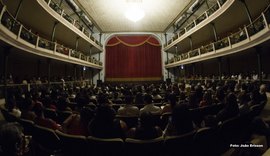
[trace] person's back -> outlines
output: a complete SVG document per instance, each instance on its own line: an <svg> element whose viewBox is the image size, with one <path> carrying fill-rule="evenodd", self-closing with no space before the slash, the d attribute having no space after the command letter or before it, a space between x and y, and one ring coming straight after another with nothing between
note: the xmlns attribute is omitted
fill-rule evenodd
<svg viewBox="0 0 270 156"><path fill-rule="evenodd" d="M47 118L44 117L43 108L41 107L36 107L35 108L34 107L35 113L37 116L34 121L35 123L36 124L40 126L46 127L54 130L59 129L60 131L61 127L61 126L56 123L56 122L51 119Z"/></svg>
<svg viewBox="0 0 270 156"><path fill-rule="evenodd" d="M225 101L225 105L224 109L223 109L219 112L218 112L217 116L217 120L220 121L224 121L233 117L237 116L239 113L239 108L237 103L237 99L234 93L229 93L226 98Z"/></svg>
<svg viewBox="0 0 270 156"><path fill-rule="evenodd" d="M176 135L180 135L193 131L194 129L193 123L191 118L189 109L187 104L177 104L174 108L172 112L172 116L171 119L168 124L165 130L164 129L164 133L165 137L167 135L172 136Z"/></svg>
<svg viewBox="0 0 270 156"><path fill-rule="evenodd" d="M94 119L89 123L89 127L90 135L100 138L124 138L125 136L125 131L126 125L123 121L115 119L115 113L113 109L109 106L108 105L105 105L98 107L96 115Z"/></svg>
<svg viewBox="0 0 270 156"><path fill-rule="evenodd" d="M126 106L125 104L124 106L119 108L117 112L118 115L123 116L139 116L139 108L137 106L133 106L132 103L133 99L132 96L126 96L125 99Z"/></svg>
<svg viewBox="0 0 270 156"><path fill-rule="evenodd" d="M3 156L18 156L23 154L24 153L23 148L23 136L22 127L19 125L15 123L5 123L2 125L0 125L0 155Z"/></svg>
<svg viewBox="0 0 270 156"><path fill-rule="evenodd" d="M32 99L28 98L24 100L22 108L21 118L28 120L34 121L35 117L36 119L36 115L32 110L31 112L32 108Z"/></svg>
<svg viewBox="0 0 270 156"><path fill-rule="evenodd" d="M150 112L154 115L158 115L161 114L161 108L152 104L152 96L148 94L147 93L144 97L144 101L146 105L142 108L140 110L140 114L142 114L144 112Z"/></svg>
<svg viewBox="0 0 270 156"><path fill-rule="evenodd" d="M153 115L149 112L145 112L141 114L140 119L140 125L135 128L130 129L128 133L128 137L136 139L144 140L153 139L161 136L162 135L162 131L159 127L155 125L155 123Z"/></svg>
<svg viewBox="0 0 270 156"><path fill-rule="evenodd" d="M88 126L89 123L92 119L94 115L94 111L89 108L85 107L81 109L80 114L74 114L72 115L64 121L63 126L64 131L69 134L76 135L82 135L87 136L89 135Z"/></svg>

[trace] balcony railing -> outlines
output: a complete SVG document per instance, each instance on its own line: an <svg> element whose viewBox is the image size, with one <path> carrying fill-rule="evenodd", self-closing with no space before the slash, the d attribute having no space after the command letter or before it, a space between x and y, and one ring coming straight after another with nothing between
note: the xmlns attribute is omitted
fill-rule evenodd
<svg viewBox="0 0 270 156"><path fill-rule="evenodd" d="M90 37L91 35L89 34L91 34L87 29L86 30L84 26L74 19L67 14L66 14L64 9L59 6L59 4L58 4L52 0L44 0L50 8L51 8L62 17L67 21L70 23L79 30L85 34L85 36L96 43L98 45L102 46L102 44L97 41L97 40L92 37Z"/></svg>
<svg viewBox="0 0 270 156"><path fill-rule="evenodd" d="M221 39L213 43L211 43L207 45L201 46L200 48L181 54L177 57L182 58L179 60L173 59L176 57L174 57L169 60L169 64L198 56L199 56L212 52L225 48L230 47L235 44L239 43L249 38L267 28L269 29L270 19L270 9L269 5L258 18L257 18L250 24L241 28L239 28L239 31Z"/></svg>
<svg viewBox="0 0 270 156"><path fill-rule="evenodd" d="M169 45L173 43L173 41L177 40L178 38L182 36L188 32L193 28L197 26L196 25L200 24L200 23L208 18L214 13L221 8L222 5L227 1L229 0L218 0L217 2L201 15L194 20L190 23L184 28L180 30L181 31L177 33L179 34L174 36L168 41L168 43L164 45L164 47ZM178 37L175 37L176 36Z"/></svg>
<svg viewBox="0 0 270 156"><path fill-rule="evenodd" d="M35 34L29 29L26 28L20 23L9 13L1 2L0 1L0 5L2 16L0 16L1 22L2 25L15 35L17 39L21 39L27 42L32 45L36 48L40 48L44 49L49 50L53 53L60 53L65 55L68 57L72 57L88 62L99 65L103 64L99 61L96 60L90 61L86 59L90 56L86 56L82 53L71 49L55 42L50 41L39 36L40 35Z"/></svg>

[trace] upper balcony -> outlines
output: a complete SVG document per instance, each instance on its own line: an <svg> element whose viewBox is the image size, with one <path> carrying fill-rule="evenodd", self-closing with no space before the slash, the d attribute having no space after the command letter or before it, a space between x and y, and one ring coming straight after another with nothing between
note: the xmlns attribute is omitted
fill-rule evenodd
<svg viewBox="0 0 270 156"><path fill-rule="evenodd" d="M71 11L67 11L60 8L53 0L47 1L43 0L27 1L23 1L19 8L19 1L15 1L3 0L4 4L7 6L7 10L15 17L18 9L19 11L16 20L17 20L24 24L25 27L32 29L32 32L38 32L39 35L52 41L56 41L66 46L79 51L84 52L85 55L93 55L99 53L103 51L103 47L98 41L99 39L98 34L99 34L97 30L94 30L95 34L91 33L89 29L84 28L82 24L73 16L71 17L66 14L71 15ZM59 13L61 9L61 15ZM94 38L94 36L98 38Z"/></svg>
<svg viewBox="0 0 270 156"><path fill-rule="evenodd" d="M97 39L93 37L92 32L91 32L85 28L82 24L78 23L80 22L74 18L73 18L67 14L65 10L63 8L59 7L59 3L58 5L54 0L37 0L37 1L43 9L45 9L49 14L68 28L70 29L86 41L88 42L94 47L101 52L103 51L102 45Z"/></svg>
<svg viewBox="0 0 270 156"><path fill-rule="evenodd" d="M180 65L193 63L213 58L240 52L246 49L253 47L262 43L270 39L270 4L257 18L253 20L253 22L240 28L237 32L231 34L215 42L202 46L201 47L187 52L173 58L169 60L169 64L164 67L168 68L175 67Z"/></svg>
<svg viewBox="0 0 270 156"><path fill-rule="evenodd" d="M231 6L232 6L235 1L236 0L217 0L215 4L211 6L208 10L204 11L201 15L188 24L187 25L187 26L183 28L171 38L168 42L164 44L164 51L167 51L172 48L177 44L185 39L191 35L204 27L210 23L221 15Z"/></svg>
<svg viewBox="0 0 270 156"><path fill-rule="evenodd" d="M26 28L19 22L7 11L6 6L0 3L0 8L1 12L0 17L1 22L0 27L0 39L16 48L20 49L26 52L32 53L41 56L51 58L63 61L81 65L98 69L102 69L102 63L98 61L90 56L85 55L85 53L64 46L56 42L52 42L46 39L41 37L37 34L30 31L32 30Z"/></svg>

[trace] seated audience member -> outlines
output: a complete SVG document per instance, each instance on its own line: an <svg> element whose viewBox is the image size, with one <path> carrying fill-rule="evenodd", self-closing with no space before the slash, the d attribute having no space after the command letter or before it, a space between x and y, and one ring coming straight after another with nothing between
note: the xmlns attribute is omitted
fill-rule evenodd
<svg viewBox="0 0 270 156"><path fill-rule="evenodd" d="M199 106L199 102L195 92L191 92L188 99L188 104L189 108L193 109L198 107Z"/></svg>
<svg viewBox="0 0 270 156"><path fill-rule="evenodd" d="M248 93L247 95L246 91L241 90L238 95L237 97L239 104L239 111L241 115L244 114L248 113L250 110L250 108L248 104L250 99Z"/></svg>
<svg viewBox="0 0 270 156"><path fill-rule="evenodd" d="M167 113L171 113L173 109L177 102L177 98L175 94L173 93L171 93L168 97L168 103L166 104L165 105L162 110L162 114Z"/></svg>
<svg viewBox="0 0 270 156"><path fill-rule="evenodd" d="M107 105L111 105L112 104L111 101L110 102L106 94L102 93L99 93L97 97L97 105L102 105L100 106Z"/></svg>
<svg viewBox="0 0 270 156"><path fill-rule="evenodd" d="M121 121L122 120L115 119L115 111L108 105L102 105L97 108L96 116L92 119L94 120L90 121L89 126L90 135L100 138L124 138L125 136L125 132L127 127L125 122Z"/></svg>
<svg viewBox="0 0 270 156"><path fill-rule="evenodd" d="M6 101L5 107L9 113L19 118L21 116L21 112L17 106L16 101L14 96L10 96L12 97L8 98L7 103Z"/></svg>
<svg viewBox="0 0 270 156"><path fill-rule="evenodd" d="M225 100L225 104L224 108L220 111L219 111L217 115L217 119L218 121L222 121L222 122L233 117L237 116L239 113L239 108L237 103L237 99L234 93L230 93L226 96Z"/></svg>
<svg viewBox="0 0 270 156"><path fill-rule="evenodd" d="M212 95L210 91L208 91L204 93L202 101L200 101L200 105L199 106L201 107L208 106L212 105L213 101L212 100Z"/></svg>
<svg viewBox="0 0 270 156"><path fill-rule="evenodd" d="M54 130L61 130L61 126L56 123L56 122L51 119L47 118L44 117L43 107L41 107L35 106L34 109L36 116L35 121L34 119L35 124L39 125L40 126L46 127Z"/></svg>
<svg viewBox="0 0 270 156"><path fill-rule="evenodd" d="M143 98L143 94L140 92L138 92L135 97L135 102L133 103L138 104L143 104L144 102Z"/></svg>
<svg viewBox="0 0 270 156"><path fill-rule="evenodd" d="M219 103L223 104L224 103L225 95L226 97L224 90L224 88L223 87L219 87L216 92L216 95L215 102L213 102L218 104Z"/></svg>
<svg viewBox="0 0 270 156"><path fill-rule="evenodd" d="M162 99L161 95L160 95L158 90L154 90L152 94L153 96L153 100L156 101L161 101Z"/></svg>
<svg viewBox="0 0 270 156"><path fill-rule="evenodd" d="M250 106L258 104L260 104L261 100L260 101L261 95L259 91L260 90L255 89L251 92L250 96L250 100L251 99L248 104Z"/></svg>
<svg viewBox="0 0 270 156"><path fill-rule="evenodd" d="M202 124L203 124L202 127L213 127L214 128L218 126L218 123L216 117L212 115L209 115L205 116L203 121Z"/></svg>
<svg viewBox="0 0 270 156"><path fill-rule="evenodd" d="M22 108L21 118L28 120L34 121L35 117L36 119L36 114L32 111L33 105L32 99L28 98L27 98L23 101Z"/></svg>
<svg viewBox="0 0 270 156"><path fill-rule="evenodd" d="M266 85L264 84L263 83L260 87L260 91L259 89L260 95L260 102L266 101L267 102L266 88Z"/></svg>
<svg viewBox="0 0 270 156"><path fill-rule="evenodd" d="M131 128L127 134L127 137L143 140L152 139L159 137L162 135L162 130L157 126L155 124L154 118L151 112L143 112L140 116L140 124L139 126L135 128Z"/></svg>
<svg viewBox="0 0 270 156"><path fill-rule="evenodd" d="M119 93L117 92L115 92L112 99L111 98L112 103L117 104L122 104L123 101L122 100L119 96Z"/></svg>
<svg viewBox="0 0 270 156"><path fill-rule="evenodd" d="M3 156L19 156L23 155L24 151L23 145L24 147L23 140L23 133L22 131L23 129L19 124L15 123L4 123L4 124L0 126L0 155Z"/></svg>
<svg viewBox="0 0 270 156"><path fill-rule="evenodd" d="M152 96L149 94L145 94L144 99L145 106L144 107L140 109L140 114L144 112L150 112L154 115L158 115L161 114L161 108L157 106L155 106L152 102Z"/></svg>
<svg viewBox="0 0 270 156"><path fill-rule="evenodd" d="M94 111L87 107L83 107L80 112L80 114L74 114L69 117L64 121L63 125L62 125L64 130L67 134L76 135L80 135L87 136L89 135L88 126L89 122L91 121L94 116Z"/></svg>
<svg viewBox="0 0 270 156"><path fill-rule="evenodd" d="M133 99L131 95L127 95L125 98L125 102L126 104L118 109L118 110L117 114L123 116L139 116L139 108L137 106L133 106L132 103Z"/></svg>
<svg viewBox="0 0 270 156"><path fill-rule="evenodd" d="M65 97L60 97L58 101L56 106L58 111L72 111L72 110L69 106L68 108L68 104Z"/></svg>
<svg viewBox="0 0 270 156"><path fill-rule="evenodd" d="M45 108L47 108L55 110L57 109L55 105L53 103L50 97L49 96L45 96L44 101L43 99L43 104Z"/></svg>
<svg viewBox="0 0 270 156"><path fill-rule="evenodd" d="M170 120L165 130L164 131L164 135L167 136L172 136L181 135L190 132L194 130L194 125L191 118L190 112L187 105L185 104L177 104L174 108L172 112L171 122Z"/></svg>
<svg viewBox="0 0 270 156"><path fill-rule="evenodd" d="M37 93L33 93L32 98L33 103L33 107L37 107L35 106L39 107L43 107L43 103L40 101L40 97L38 93L36 92Z"/></svg>

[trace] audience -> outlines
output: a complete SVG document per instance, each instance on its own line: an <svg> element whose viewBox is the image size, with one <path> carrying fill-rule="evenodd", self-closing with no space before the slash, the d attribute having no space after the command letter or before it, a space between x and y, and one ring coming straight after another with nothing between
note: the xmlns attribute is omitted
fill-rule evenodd
<svg viewBox="0 0 270 156"><path fill-rule="evenodd" d="M2 125L0 125L0 155L3 156L19 156L23 154L24 153L23 134L23 129L19 124L15 123L5 123Z"/></svg>
<svg viewBox="0 0 270 156"><path fill-rule="evenodd" d="M191 117L190 112L187 105L185 104L177 104L174 108L172 112L172 115L171 122L169 122L165 130L164 131L164 135L167 136L171 136L180 135L193 131L195 127L192 121Z"/></svg>
<svg viewBox="0 0 270 156"><path fill-rule="evenodd" d="M217 120L222 122L226 120L234 117L238 115L239 113L239 108L237 103L237 99L234 93L229 93L225 99L225 107L219 112L218 112L217 116Z"/></svg>
<svg viewBox="0 0 270 156"><path fill-rule="evenodd" d="M168 96L168 103L166 103L162 110L162 114L167 113L171 113L173 109L177 102L177 99L176 94L172 93Z"/></svg>
<svg viewBox="0 0 270 156"><path fill-rule="evenodd" d="M115 118L115 111L108 105L102 105L97 108L96 115L93 119L89 124L89 128L90 134L91 135L95 137L102 138L125 138L126 129L127 129L126 123L123 122L123 121L116 119Z"/></svg>
<svg viewBox="0 0 270 156"><path fill-rule="evenodd" d="M23 103L22 108L21 118L24 119L34 121L35 117L36 119L36 114L32 111L33 107L33 104L32 99L28 98L26 98Z"/></svg>
<svg viewBox="0 0 270 156"><path fill-rule="evenodd" d="M137 139L144 140L153 139L162 136L162 131L159 127L155 125L155 121L154 117L151 112L143 112L140 116L140 123L137 127L133 128L130 129L127 135L127 137Z"/></svg>
<svg viewBox="0 0 270 156"><path fill-rule="evenodd" d="M62 129L61 126L51 119L47 118L44 117L43 107L35 106L34 109L36 116L35 121L34 119L35 124L39 125L40 126L41 126L55 130L60 130Z"/></svg>
<svg viewBox="0 0 270 156"><path fill-rule="evenodd" d="M133 106L132 103L133 99L131 95L127 95L125 98L125 105L119 108L117 114L121 116L139 116L139 114L140 112L138 107L137 106Z"/></svg>
<svg viewBox="0 0 270 156"><path fill-rule="evenodd" d="M154 115L158 115L161 114L161 108L157 106L155 106L152 102L152 96L149 94L145 94L144 97L144 101L145 105L144 107L140 109L140 114L142 114L144 112L150 112Z"/></svg>
<svg viewBox="0 0 270 156"><path fill-rule="evenodd" d="M74 135L78 135L89 136L88 125L90 121L91 121L94 116L94 111L92 109L85 107L81 109L80 114L74 114L69 117L63 122L62 126L64 131L69 134Z"/></svg>

